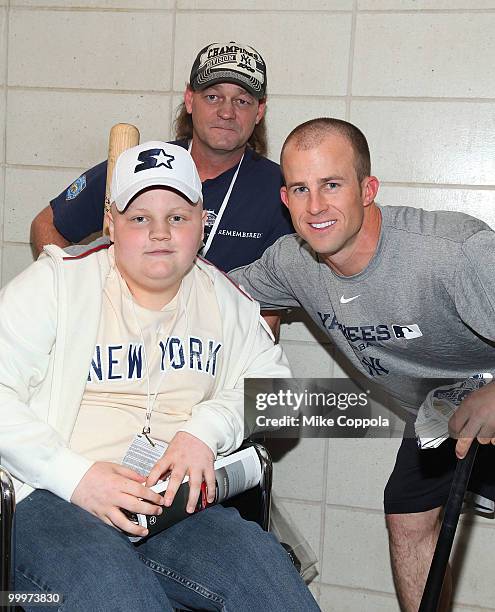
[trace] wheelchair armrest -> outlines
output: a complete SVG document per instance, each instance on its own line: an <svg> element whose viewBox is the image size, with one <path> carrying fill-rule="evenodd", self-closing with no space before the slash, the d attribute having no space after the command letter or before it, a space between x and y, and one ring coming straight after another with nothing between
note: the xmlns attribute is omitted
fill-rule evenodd
<svg viewBox="0 0 495 612"><path fill-rule="evenodd" d="M222 504L227 507L232 507L236 508L244 519L253 521L258 523L265 531L269 530L273 470L271 458L267 450L263 445L249 440L245 440L239 450L252 446L256 450L261 466L261 479L259 485L238 495Z"/></svg>
<svg viewBox="0 0 495 612"><path fill-rule="evenodd" d="M12 574L11 570L12 566L13 544L13 526L15 507L15 491L11 477L8 471L0 465L0 591L7 591L12 590Z"/></svg>
<svg viewBox="0 0 495 612"><path fill-rule="evenodd" d="M261 477L260 484L222 503L225 507L234 507L244 519L256 522L266 531L273 531L270 521L271 517L272 495L272 486L273 468L271 458L267 450L262 444L249 440L245 440L239 450L253 446L257 452L261 466ZM290 544L281 541L281 546L285 549L297 571L301 574L302 566L301 561ZM275 533L276 537L280 540L280 534ZM280 516L280 510L277 510L278 515Z"/></svg>

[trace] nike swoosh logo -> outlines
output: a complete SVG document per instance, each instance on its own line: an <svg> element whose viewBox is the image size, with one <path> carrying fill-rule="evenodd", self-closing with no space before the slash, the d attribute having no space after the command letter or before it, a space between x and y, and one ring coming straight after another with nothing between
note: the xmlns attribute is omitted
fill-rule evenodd
<svg viewBox="0 0 495 612"><path fill-rule="evenodd" d="M340 303L345 304L350 302L360 297L360 294L349 298L345 298L343 294L340 299Z"/></svg>

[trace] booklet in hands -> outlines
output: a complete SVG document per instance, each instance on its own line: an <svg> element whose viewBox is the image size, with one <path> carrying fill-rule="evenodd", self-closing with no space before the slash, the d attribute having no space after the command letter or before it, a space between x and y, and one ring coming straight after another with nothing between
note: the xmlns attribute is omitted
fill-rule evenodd
<svg viewBox="0 0 495 612"><path fill-rule="evenodd" d="M194 512L200 511L209 506L222 502L259 484L261 477L261 464L256 449L252 447L248 447L218 459L214 463L216 483L215 500L208 505L206 495L206 485L203 481L200 495ZM170 507L163 507L163 512L160 516L137 514L126 512L127 516L134 522L148 529L149 533L146 537L150 537L192 515L186 512L187 501L189 496L189 477L186 476L179 488ZM163 496L168 487L168 479L154 485L151 489ZM135 543L141 541L144 537L128 535L129 539Z"/></svg>

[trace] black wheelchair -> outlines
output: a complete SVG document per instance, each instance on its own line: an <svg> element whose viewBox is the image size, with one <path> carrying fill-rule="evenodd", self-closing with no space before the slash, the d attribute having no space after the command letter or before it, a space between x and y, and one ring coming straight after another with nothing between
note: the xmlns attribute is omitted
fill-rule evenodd
<svg viewBox="0 0 495 612"><path fill-rule="evenodd" d="M245 520L257 522L265 531L269 531L273 472L272 461L267 449L261 444L246 440L241 447L254 446L259 458L261 466L261 477L260 484L223 503L225 506L234 506ZM1 565L0 582L0 592L13 591L14 586L13 579L15 520L15 492L11 476L7 470L0 465L0 561ZM301 564L289 545L282 543L298 571L301 569ZM20 610L20 608L8 604L2 608L8 611Z"/></svg>

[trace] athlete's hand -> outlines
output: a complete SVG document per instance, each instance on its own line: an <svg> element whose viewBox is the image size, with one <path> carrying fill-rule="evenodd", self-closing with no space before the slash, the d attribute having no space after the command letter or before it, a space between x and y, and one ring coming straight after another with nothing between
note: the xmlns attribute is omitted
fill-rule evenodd
<svg viewBox="0 0 495 612"><path fill-rule="evenodd" d="M162 457L152 469L146 482L146 486L151 487L162 477L170 476L169 482L164 498L164 505L168 507L172 504L175 495L186 473L189 477L189 486L190 490L186 510L190 513L194 512L200 493L202 481L206 481L207 489L207 499L209 503L214 501L216 484L213 466L214 455L211 449L198 438L186 432L179 431L175 435Z"/></svg>
<svg viewBox="0 0 495 612"><path fill-rule="evenodd" d="M122 509L135 513L154 515L161 514L163 501L161 496L143 485L143 476L126 467L111 462L96 462L89 469L79 483L72 495L71 502L79 506L113 527L137 536L145 536L149 532L145 528L137 525L127 518Z"/></svg>
<svg viewBox="0 0 495 612"><path fill-rule="evenodd" d="M477 438L480 444L495 444L495 383L491 382L483 387L471 393L463 400L454 414L449 421L449 429L451 436L457 438L456 451L457 457L461 459L465 457L473 440Z"/></svg>

